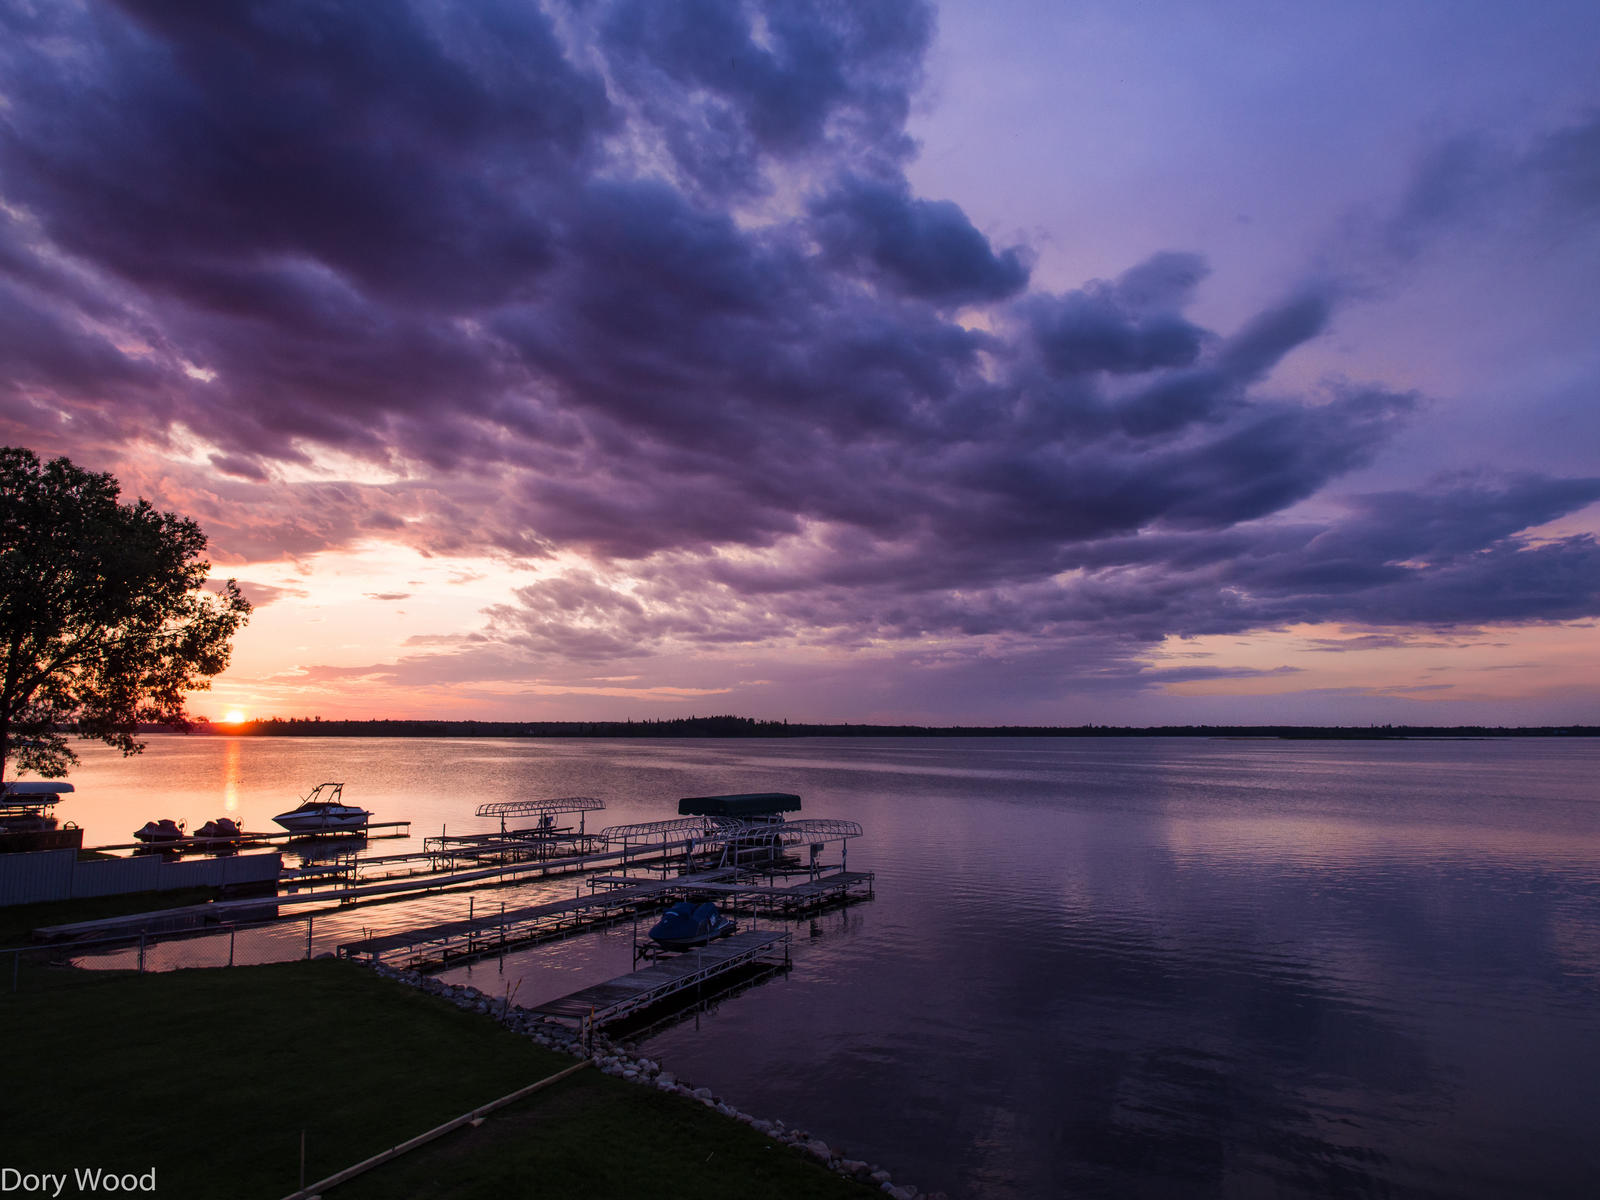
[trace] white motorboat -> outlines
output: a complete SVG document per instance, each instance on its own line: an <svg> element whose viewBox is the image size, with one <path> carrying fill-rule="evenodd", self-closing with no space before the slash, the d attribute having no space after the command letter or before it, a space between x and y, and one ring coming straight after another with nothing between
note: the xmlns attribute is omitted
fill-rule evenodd
<svg viewBox="0 0 1600 1200"><path fill-rule="evenodd" d="M342 802L342 783L326 782L315 786L298 807L273 817L273 821L292 833L301 834L330 833L365 829L371 815L369 811Z"/></svg>

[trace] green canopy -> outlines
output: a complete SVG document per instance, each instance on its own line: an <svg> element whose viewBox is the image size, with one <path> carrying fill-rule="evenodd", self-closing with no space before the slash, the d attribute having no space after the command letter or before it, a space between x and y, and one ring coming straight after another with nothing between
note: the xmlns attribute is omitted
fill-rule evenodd
<svg viewBox="0 0 1600 1200"><path fill-rule="evenodd" d="M738 818L751 818L777 815L781 813L800 811L801 798L794 794L770 792L682 798L679 803L679 815L699 815Z"/></svg>

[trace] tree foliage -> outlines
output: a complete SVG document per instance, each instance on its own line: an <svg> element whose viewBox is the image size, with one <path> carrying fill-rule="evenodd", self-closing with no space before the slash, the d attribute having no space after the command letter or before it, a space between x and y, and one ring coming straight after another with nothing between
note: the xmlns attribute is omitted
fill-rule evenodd
<svg viewBox="0 0 1600 1200"><path fill-rule="evenodd" d="M193 520L155 510L147 501L120 504L118 482L110 475L85 471L63 457L43 464L30 449L0 447L0 736L0 778L8 763L46 777L61 777L76 760L63 731L101 740L130 756L145 748L135 735L144 722L187 728L184 693L209 687L209 679L227 667L232 637L251 610L232 579L217 593L203 588L211 565L202 558L207 539Z"/></svg>

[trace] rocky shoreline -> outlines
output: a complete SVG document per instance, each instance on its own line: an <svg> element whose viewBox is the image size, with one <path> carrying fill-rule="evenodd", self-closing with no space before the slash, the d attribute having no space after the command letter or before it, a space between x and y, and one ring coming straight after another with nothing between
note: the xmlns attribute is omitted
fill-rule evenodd
<svg viewBox="0 0 1600 1200"><path fill-rule="evenodd" d="M557 1052L591 1060L602 1073L690 1099L753 1128L775 1140L813 1158L839 1174L878 1189L894 1200L948 1200L944 1193L924 1194L908 1183L895 1183L889 1172L877 1165L843 1156L805 1130L786 1126L783 1121L759 1118L730 1106L708 1088L691 1085L649 1058L639 1056L631 1043L617 1042L597 1032L590 1035L587 1046L579 1032L535 1016L531 1012L466 985L450 985L414 971L400 971L380 965L373 967L382 976L443 998L461 1008L481 1013Z"/></svg>

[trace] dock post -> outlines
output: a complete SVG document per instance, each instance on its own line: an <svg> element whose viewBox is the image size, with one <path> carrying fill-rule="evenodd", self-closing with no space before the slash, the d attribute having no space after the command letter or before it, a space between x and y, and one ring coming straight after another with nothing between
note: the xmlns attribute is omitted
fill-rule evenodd
<svg viewBox="0 0 1600 1200"><path fill-rule="evenodd" d="M230 937L228 967L234 966L235 956L235 945L236 925L230 925Z"/></svg>
<svg viewBox="0 0 1600 1200"><path fill-rule="evenodd" d="M312 941L313 933L314 915L308 915L307 920L306 960L310 960L312 956Z"/></svg>
<svg viewBox="0 0 1600 1200"><path fill-rule="evenodd" d="M146 946L146 933L141 929L140 936L138 962L138 974L144 973Z"/></svg>
<svg viewBox="0 0 1600 1200"><path fill-rule="evenodd" d="M13 975L12 990L14 993L18 990L20 961L20 950L13 952Z"/></svg>

